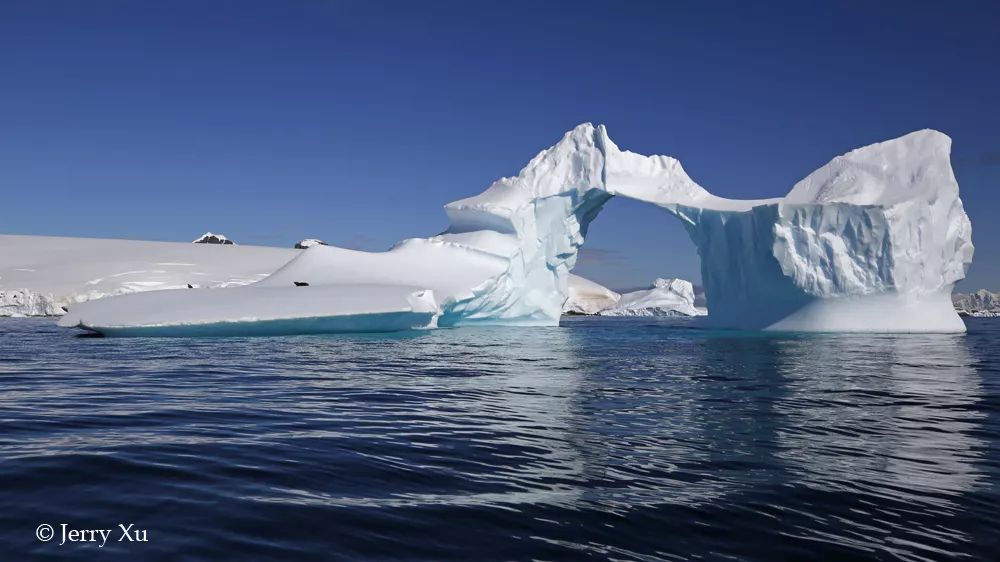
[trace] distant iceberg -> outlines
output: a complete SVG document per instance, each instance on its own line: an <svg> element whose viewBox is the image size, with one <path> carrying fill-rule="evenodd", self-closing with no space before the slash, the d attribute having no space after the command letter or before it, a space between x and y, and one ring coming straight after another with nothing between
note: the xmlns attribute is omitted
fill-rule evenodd
<svg viewBox="0 0 1000 562"><path fill-rule="evenodd" d="M568 296L563 306L563 314L594 315L617 304L622 295L588 279L570 273L568 281Z"/></svg>
<svg viewBox="0 0 1000 562"><path fill-rule="evenodd" d="M960 315L983 317L1000 317L1000 294L983 289L979 290L968 294L957 293L953 295L953 304Z"/></svg>
<svg viewBox="0 0 1000 562"><path fill-rule="evenodd" d="M480 195L447 204L450 229L435 237L404 240L385 252L372 253L319 245L310 247L265 279L225 295L225 306L211 306L193 291L171 291L109 298L72 307L59 324L130 336L154 327L176 334L205 335L206 327L265 318L258 312L267 307L269 321L279 321L291 334L299 331L293 320L333 316L354 318L337 323L335 330L376 329L378 323L363 314L422 314L431 297L436 308L428 327L494 324L534 326L557 324L569 292L569 278L590 224L608 200L617 194L656 205L683 221L702 258L702 276L712 325L731 328L807 331L964 331L965 327L951 305L950 294L955 282L963 278L972 259L971 225L963 208L949 159L951 139L939 132L924 130L842 155L796 184L784 199L733 200L716 197L692 181L675 158L646 156L618 149L602 126L583 124L568 132L556 145L538 154L516 177L500 179ZM361 311L351 302L359 296L337 286L397 287L385 303L364 300L371 310ZM151 315L154 306L179 311L166 317ZM418 306L401 305L417 292L425 295ZM305 310L302 301L316 302L315 310Z"/></svg>
<svg viewBox="0 0 1000 562"><path fill-rule="evenodd" d="M615 316L703 316L707 314L707 309L695 306L696 299L693 284L687 280L657 278L649 288L620 294L597 283L574 274L570 274L568 283L569 295L563 307L563 314Z"/></svg>
<svg viewBox="0 0 1000 562"><path fill-rule="evenodd" d="M705 316L708 310L694 306L695 296L692 282L680 279L669 279L657 278L649 289L636 291L622 294L620 299L613 305L601 310L597 314L605 316Z"/></svg>

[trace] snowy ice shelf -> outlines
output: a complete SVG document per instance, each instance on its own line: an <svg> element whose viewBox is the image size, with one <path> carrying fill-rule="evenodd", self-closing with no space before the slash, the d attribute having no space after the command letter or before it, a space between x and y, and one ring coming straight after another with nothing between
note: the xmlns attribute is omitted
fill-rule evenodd
<svg viewBox="0 0 1000 562"><path fill-rule="evenodd" d="M500 179L479 195L445 205L451 227L438 237L404 240L385 253L362 252L330 246L311 246L265 280L237 289L211 289L212 293L232 292L210 303L197 291L167 291L115 297L74 305L59 323L114 334L208 335L238 331L264 319L286 333L309 331L318 318L337 318L328 331L370 330L483 324L557 325L568 292L568 279L590 224L608 200L617 194L656 205L683 221L700 254L710 324L730 328L802 331L965 331L950 302L953 284L963 278L972 258L971 225L963 209L950 163L950 138L930 129L859 149L836 158L795 185L785 198L736 201L715 196L692 181L675 158L643 155L618 149L602 126L583 124L568 132L556 145L538 154L516 177ZM358 306L364 286L379 286L387 298L364 298ZM161 308L198 313L161 315L153 312ZM380 324L389 313L394 322Z"/></svg>
<svg viewBox="0 0 1000 562"><path fill-rule="evenodd" d="M60 315L67 308L82 302L117 295L168 289L230 287L249 284L265 278L300 252L290 249L247 246L40 236L0 235L0 316Z"/></svg>

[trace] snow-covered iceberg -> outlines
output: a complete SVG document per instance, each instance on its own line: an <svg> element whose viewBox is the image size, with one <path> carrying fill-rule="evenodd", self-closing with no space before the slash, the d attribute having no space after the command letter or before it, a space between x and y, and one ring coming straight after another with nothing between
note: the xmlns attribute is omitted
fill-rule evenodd
<svg viewBox="0 0 1000 562"><path fill-rule="evenodd" d="M303 334L345 332L385 332L434 327L438 309L432 292L414 287L373 285L368 284L289 287L237 287L229 289L206 289L186 291L182 300L167 290L132 294L110 299L112 306L101 300L90 301L73 306L60 321L61 326L83 324L89 329L110 336L225 336ZM97 307L100 312L91 317L90 307ZM254 302L253 309L247 310L247 301ZM137 317L142 317L141 325L134 322Z"/></svg>
<svg viewBox="0 0 1000 562"><path fill-rule="evenodd" d="M261 280L299 254L296 250L263 247L38 236L0 235L0 316L43 316L64 314L63 308L82 302L111 296L156 290L240 286Z"/></svg>
<svg viewBox="0 0 1000 562"><path fill-rule="evenodd" d="M563 306L563 314L594 315L617 304L622 295L588 279L570 273L568 281L568 297Z"/></svg>
<svg viewBox="0 0 1000 562"><path fill-rule="evenodd" d="M563 307L563 314L615 316L704 316L708 311L704 308L695 306L696 299L693 284L687 280L657 278L649 288L620 294L593 281L570 273L568 283L568 297Z"/></svg>
<svg viewBox="0 0 1000 562"><path fill-rule="evenodd" d="M645 156L618 149L604 128L583 124L565 135L557 145L537 155L517 177L499 180L484 193L446 206L454 233L488 228L520 242L514 266L500 278L517 289L501 293L506 301L519 303L505 310L526 310L528 299L547 292L557 301L565 294L566 280L590 223L610 196L619 195L655 204L682 220L699 251L711 325L736 328L808 331L964 331L964 324L951 307L949 296L955 282L963 278L972 259L971 225L962 205L950 163L950 139L940 132L925 130L856 150L835 159L795 185L787 197L761 200L734 200L717 197L693 182L676 159L664 156Z"/></svg>
<svg viewBox="0 0 1000 562"><path fill-rule="evenodd" d="M694 306L695 296L692 282L680 279L671 279L657 278L649 289L624 293L614 305L601 310L597 314L604 316L703 316L707 314L707 310Z"/></svg>
<svg viewBox="0 0 1000 562"><path fill-rule="evenodd" d="M500 179L479 195L445 205L451 226L440 236L402 241L386 252L369 253L322 245L307 249L269 277L243 290L225 306L193 318L148 319L148 311L117 297L93 302L77 315L74 310L60 323L85 327L114 326L118 334L153 325L198 333L201 326L252 317L273 294L261 289L309 284L296 290L321 287L382 285L431 292L437 307L435 322L441 326L481 324L557 325L569 290L569 277L590 223L608 200L617 194L657 205L683 221L700 254L711 324L736 328L818 331L964 331L964 325L950 304L952 285L964 276L972 258L971 225L963 209L949 159L950 138L930 129L855 150L830 162L794 186L784 199L734 200L716 197L692 181L675 158L643 155L618 149L602 126L583 124L568 132L556 145L538 154L517 176ZM185 311L195 297L189 290L158 294L158 305ZM331 299L349 301L330 289ZM339 312L347 306L324 303ZM295 309L304 318L313 312Z"/></svg>
<svg viewBox="0 0 1000 562"><path fill-rule="evenodd" d="M955 293L952 298L954 306L960 315L984 317L1000 317L1000 293L992 292L985 289L981 289L971 293Z"/></svg>

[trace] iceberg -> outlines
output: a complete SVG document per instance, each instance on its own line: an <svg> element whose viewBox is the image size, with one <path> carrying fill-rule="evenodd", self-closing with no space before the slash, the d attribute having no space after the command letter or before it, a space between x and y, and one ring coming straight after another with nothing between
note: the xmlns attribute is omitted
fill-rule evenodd
<svg viewBox="0 0 1000 562"><path fill-rule="evenodd" d="M568 296L563 306L563 314L594 315L617 304L622 295L595 282L571 273L568 279Z"/></svg>
<svg viewBox="0 0 1000 562"><path fill-rule="evenodd" d="M60 325L78 325L91 317L89 309L97 305L102 311L85 324L88 329L109 336L226 336L303 334L349 332L387 332L434 327L438 307L431 292L412 287L368 285L338 285L318 287L237 287L230 289L203 289L186 292L183 300L166 290L126 295L112 299L91 301L73 306L60 321ZM247 311L248 300L256 306Z"/></svg>
<svg viewBox="0 0 1000 562"><path fill-rule="evenodd" d="M562 297L566 273L572 268L589 224L611 196L619 195L655 204L682 221L700 254L710 325L731 328L803 331L965 331L964 324L952 309L949 297L955 282L963 278L972 259L971 224L964 211L950 163L950 139L940 132L925 130L856 150L835 159L795 185L785 198L736 200L717 197L694 182L673 157L642 155L620 150L610 139L605 128L584 124L569 132L557 145L537 155L517 177L499 180L484 193L446 206L454 232L488 227L522 242L522 251L511 283L526 295L543 289ZM533 282L545 272L549 273L546 281Z"/></svg>
<svg viewBox="0 0 1000 562"><path fill-rule="evenodd" d="M953 304L960 315L965 316L988 317L1000 317L1000 293L991 292L985 289L981 289L972 293L957 293L952 296Z"/></svg>
<svg viewBox="0 0 1000 562"><path fill-rule="evenodd" d="M600 310L597 314L604 316L705 316L708 310L694 306L695 298L693 284L686 280L657 278L649 289L622 294L619 300L613 306Z"/></svg>
<svg viewBox="0 0 1000 562"><path fill-rule="evenodd" d="M592 281L571 273L568 282L568 297L563 307L563 313L575 315L630 316L704 316L708 311L704 308L695 306L696 297L693 284L687 280L658 278L648 289L629 292L620 294Z"/></svg>
<svg viewBox="0 0 1000 562"><path fill-rule="evenodd" d="M266 277L298 254L295 250L264 247L40 236L0 235L0 316L47 316L64 314L64 309L82 302L111 296L158 290L216 287L231 287L250 284Z"/></svg>
<svg viewBox="0 0 1000 562"><path fill-rule="evenodd" d="M613 196L624 196L656 205L683 222L701 257L710 325L729 328L804 331L960 332L966 329L949 300L955 282L963 278L973 257L971 229L950 164L950 138L928 129L841 155L796 184L784 198L736 200L717 197L693 181L673 157L643 155L618 149L603 126L583 124L566 133L558 143L536 155L517 176L499 179L480 194L445 205L450 227L437 237L406 239L384 252L364 252L319 245L308 248L265 279L239 289L212 289L213 294L233 290L223 306L207 308L196 315L147 318L151 310L118 296L94 302L64 317L60 324L85 328L114 327L115 335L131 335L130 330L152 326L197 336L201 328L246 318L265 318L256 312L268 306L269 321L280 320L286 328L293 319L346 315L360 322L365 314L345 303L356 295L352 290L337 298L337 286L384 286L393 299L383 307L367 299L372 315L401 310L399 300L417 290L433 296L437 311L427 327L496 324L531 326L557 325L570 289L570 275L590 224ZM189 312L203 296L184 290L156 293L157 306ZM305 311L295 290L269 291L305 285L335 300ZM336 327L351 330L351 320Z"/></svg>

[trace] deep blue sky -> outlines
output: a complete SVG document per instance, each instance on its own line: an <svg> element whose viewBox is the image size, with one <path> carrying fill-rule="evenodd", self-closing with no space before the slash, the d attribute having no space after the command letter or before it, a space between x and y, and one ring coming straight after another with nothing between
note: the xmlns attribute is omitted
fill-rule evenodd
<svg viewBox="0 0 1000 562"><path fill-rule="evenodd" d="M1000 2L928 2L750 3L676 2L512 2L214 1L37 1L0 3L0 232L188 241L206 230L221 231L242 243L288 246L304 236L367 249L384 249L400 238L435 234L446 226L443 203L479 192L499 176L514 174L534 155L581 121L604 123L622 148L677 156L695 180L723 197L782 196L796 181L840 152L925 127L938 128L954 138L954 165L974 228L977 257L964 288L1000 288L1000 193ZM680 226L659 209L614 199L594 225L578 272L617 288L648 284L656 276L699 277L696 252Z"/></svg>

